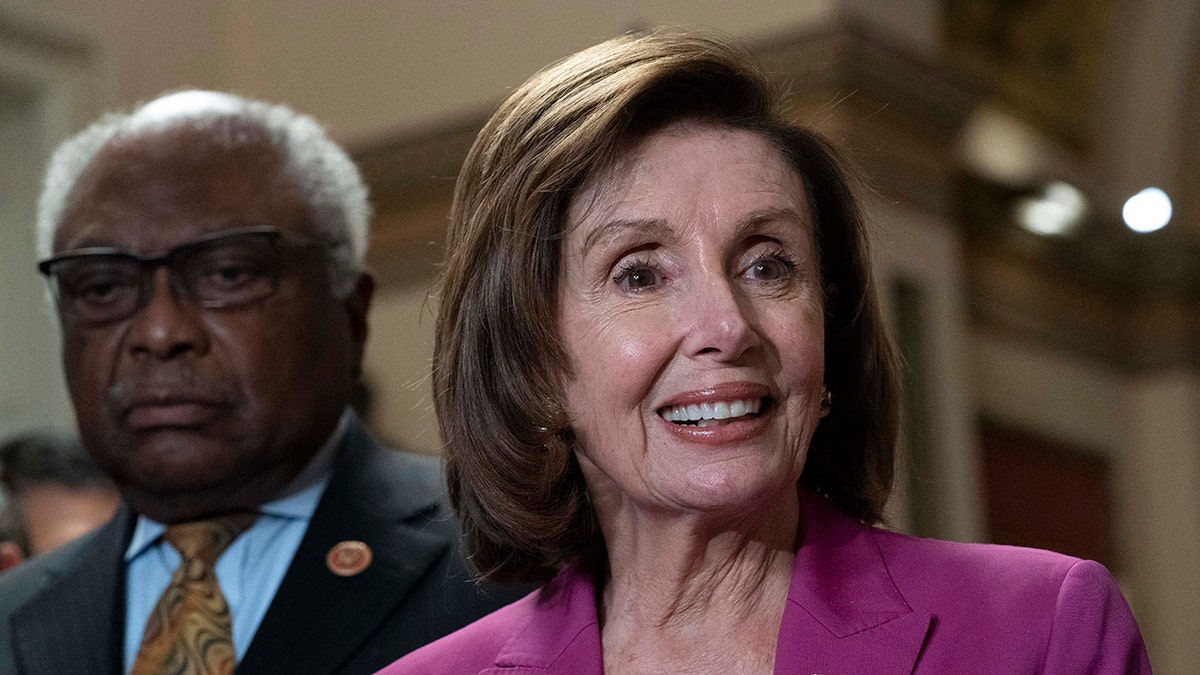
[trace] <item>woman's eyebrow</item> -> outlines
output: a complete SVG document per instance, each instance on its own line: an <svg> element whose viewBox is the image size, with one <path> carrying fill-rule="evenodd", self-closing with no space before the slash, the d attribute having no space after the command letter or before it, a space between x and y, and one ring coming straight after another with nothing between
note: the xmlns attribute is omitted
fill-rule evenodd
<svg viewBox="0 0 1200 675"><path fill-rule="evenodd" d="M581 256L585 258L593 248L602 243L607 243L633 232L641 236L648 235L653 238L663 240L675 238L675 233L665 220L657 218L646 218L644 219L619 219L607 222L597 227L588 234L581 247Z"/></svg>
<svg viewBox="0 0 1200 675"><path fill-rule="evenodd" d="M793 223L801 227L809 225L810 219L804 214L791 207L769 207L749 213L737 224L737 231L740 237L751 233L759 227L767 223L778 222Z"/></svg>

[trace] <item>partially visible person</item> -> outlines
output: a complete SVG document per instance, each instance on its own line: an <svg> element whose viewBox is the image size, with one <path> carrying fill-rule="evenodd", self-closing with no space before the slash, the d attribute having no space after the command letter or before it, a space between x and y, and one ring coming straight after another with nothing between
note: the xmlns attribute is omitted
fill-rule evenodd
<svg viewBox="0 0 1200 675"><path fill-rule="evenodd" d="M782 103L744 51L718 38L666 31L615 39L577 54L537 74L512 94L481 131L461 171L452 210L433 365L437 412L444 440L451 499L463 522L468 553L485 577L544 581L542 590L400 660L383 673L954 673L1148 673L1150 668L1139 629L1109 573L1099 564L1045 551L918 539L877 528L891 486L899 410L896 358L879 309L863 222L847 177L826 141L787 120Z"/></svg>
<svg viewBox="0 0 1200 675"><path fill-rule="evenodd" d="M50 433L33 433L13 437L0 444L0 485L4 498L4 507L0 515L6 538L0 541L0 570L9 569L26 558L48 552L94 529L111 518L118 504L119 496L113 483L99 470L74 439Z"/></svg>
<svg viewBox="0 0 1200 675"><path fill-rule="evenodd" d="M38 210L39 269L49 280L63 333L63 364L82 444L122 493L122 505L106 527L0 575L0 673L264 673L365 674L503 604L506 594L487 595L470 580L457 546L458 530L446 504L438 460L383 448L349 406L362 363L373 280L365 268L369 212L366 190L357 168L316 122L287 108L217 92L189 91L167 94L127 114L109 115L60 146L50 161Z"/></svg>

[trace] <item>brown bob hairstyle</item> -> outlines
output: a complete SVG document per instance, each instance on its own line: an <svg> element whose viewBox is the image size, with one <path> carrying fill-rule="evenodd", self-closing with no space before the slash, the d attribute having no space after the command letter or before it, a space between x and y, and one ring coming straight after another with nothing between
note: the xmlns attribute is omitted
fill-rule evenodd
<svg viewBox="0 0 1200 675"><path fill-rule="evenodd" d="M572 372L559 335L559 300L562 242L570 203L582 184L612 166L631 143L673 122L694 121L755 132L776 146L802 179L810 201L825 293L825 384L833 394L832 410L814 433L800 482L828 497L844 512L866 523L878 522L891 486L898 424L896 361L872 285L866 237L857 204L833 149L817 135L787 121L773 87L744 50L719 38L691 33L662 31L616 38L578 53L534 75L501 105L479 134L460 172L451 213L433 360L435 406L443 439L450 499L462 521L467 555L481 575L492 580L546 580L571 559L602 570L605 547L573 448L571 424L562 405L561 384Z"/></svg>

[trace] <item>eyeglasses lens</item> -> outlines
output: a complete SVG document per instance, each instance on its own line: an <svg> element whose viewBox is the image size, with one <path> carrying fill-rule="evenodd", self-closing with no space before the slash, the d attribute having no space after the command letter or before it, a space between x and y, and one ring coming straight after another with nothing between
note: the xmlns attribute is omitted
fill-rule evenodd
<svg viewBox="0 0 1200 675"><path fill-rule="evenodd" d="M136 310L139 304L141 271L137 259L119 255L90 255L63 260L54 267L54 275L60 310L69 317L86 322L102 322L124 317Z"/></svg>
<svg viewBox="0 0 1200 675"><path fill-rule="evenodd" d="M190 296L204 307L226 307L244 304L266 297L274 291L279 267L278 252L269 235L245 235L236 238L199 244L189 250L180 249L171 264L173 273L183 282Z"/></svg>
<svg viewBox="0 0 1200 675"><path fill-rule="evenodd" d="M122 253L91 253L60 259L51 268L61 312L70 319L90 323L99 323L123 319L137 311L152 293L153 285L148 277L160 264L168 267L173 288L199 306L207 308L232 307L250 303L269 296L276 288L280 265L280 254L273 233L247 233L180 245L162 257L144 258Z"/></svg>

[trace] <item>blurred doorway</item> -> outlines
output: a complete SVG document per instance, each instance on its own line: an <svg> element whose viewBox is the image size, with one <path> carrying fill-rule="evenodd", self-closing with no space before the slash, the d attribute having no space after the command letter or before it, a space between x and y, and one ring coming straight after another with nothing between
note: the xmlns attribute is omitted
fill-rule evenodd
<svg viewBox="0 0 1200 675"><path fill-rule="evenodd" d="M1116 574L1120 569L1113 535L1112 512L1112 470L1108 458L1047 440L1033 434L984 422L980 427L987 526L991 542L1048 549L1070 555L1099 561Z"/></svg>

